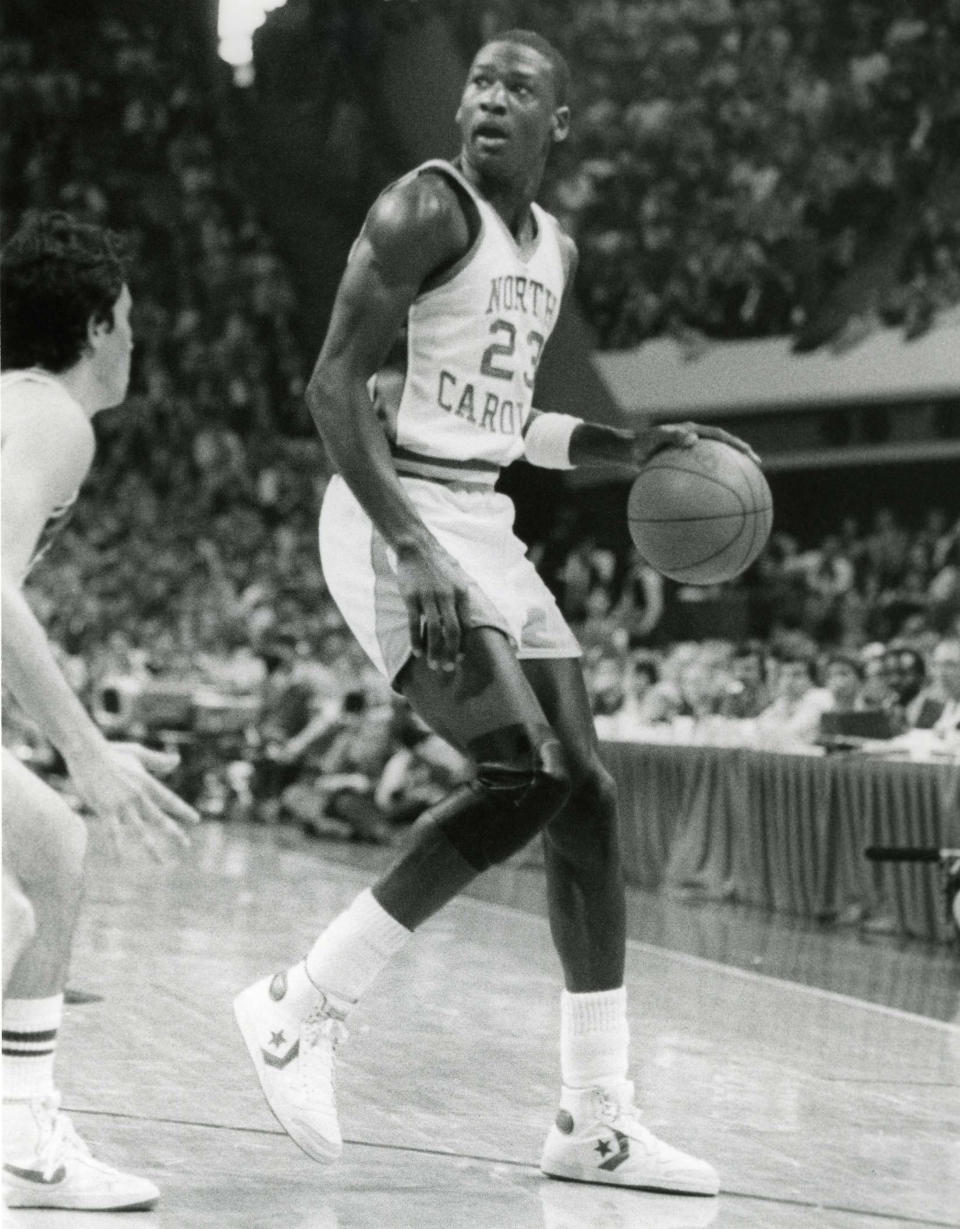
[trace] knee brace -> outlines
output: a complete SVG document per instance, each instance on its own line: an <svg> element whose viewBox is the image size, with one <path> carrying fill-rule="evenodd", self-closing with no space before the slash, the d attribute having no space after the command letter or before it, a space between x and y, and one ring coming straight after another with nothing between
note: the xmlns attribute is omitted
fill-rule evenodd
<svg viewBox="0 0 960 1229"><path fill-rule="evenodd" d="M620 831L617 810L617 787L612 777L603 765L597 762L576 778L572 786L568 805L550 821L545 830L545 838L564 859L581 864L607 860L612 856L619 857Z"/></svg>
<svg viewBox="0 0 960 1229"><path fill-rule="evenodd" d="M551 732L549 738L527 743L524 756L512 756L506 762L491 758L479 760L475 780L437 807L433 814L433 821L468 863L480 872L504 860L525 846L563 805L569 793L570 784L563 749Z"/></svg>

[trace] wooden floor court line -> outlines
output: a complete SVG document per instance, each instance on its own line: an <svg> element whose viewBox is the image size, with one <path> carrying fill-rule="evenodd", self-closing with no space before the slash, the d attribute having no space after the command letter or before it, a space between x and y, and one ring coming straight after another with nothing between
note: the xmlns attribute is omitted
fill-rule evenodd
<svg viewBox="0 0 960 1229"><path fill-rule="evenodd" d="M758 980L854 1005L899 1019L913 1020L954 1030L960 1029L960 981L956 981L954 1009L946 1019L927 1010L912 1010L857 994L848 994L798 978L744 968L731 959L720 959L683 950L677 943L659 944L636 936L642 925L635 925L627 941L628 947L712 970L720 970L747 981ZM960 966L959 949L916 939L909 941L911 960L928 960L935 950L936 966L927 968L927 977L943 977L945 967L950 977ZM539 917L546 923L546 906L520 905L488 897L471 885L458 900L471 901L526 917ZM752 928L762 927L771 931L795 923L795 918L753 906L750 910ZM348 859L348 863L334 862L331 869L347 870L349 881L361 887L376 877L374 873L358 880L353 877L359 867ZM659 893L644 891L639 896L659 898L661 904L675 911L691 906L680 898L660 897ZM844 932L844 928L812 927L809 932L822 940L838 939ZM542 877L542 864L526 862L505 870L530 876L531 872ZM888 939L882 935L877 946L863 953L865 959L875 959ZM713 901L713 906L729 916L732 907ZM374 870L385 869L378 859Z"/></svg>
<svg viewBox="0 0 960 1229"><path fill-rule="evenodd" d="M858 1217L866 1217L874 1221L902 1226L916 1226L920 1229L956 1229L958 1221L935 1220L875 1211L850 1205L825 1203L797 1198L788 1198L765 1195L723 1187L720 1193L722 1199L786 1208L807 1209ZM459 1160L507 1167L530 1172L536 1177L540 1172L528 1163L508 1157L441 1149L379 1143L344 1136L344 1144L354 1148L365 1148L380 1152ZM279 1128L255 1128L198 1121L91 1110L76 1110L66 1106L67 1111L81 1117L123 1120L206 1129L225 1134L235 1133L282 1137L285 1133Z"/></svg>
<svg viewBox="0 0 960 1229"><path fill-rule="evenodd" d="M792 992L805 994L904 1020L912 1023L960 1034L960 1025L861 998L767 974L754 972L721 962L628 937L627 948L642 951L686 965L705 968L747 981L771 984ZM496 902L481 901L465 896L458 899L465 903L529 918L533 916L521 908ZM544 925L548 924L545 919L537 918Z"/></svg>

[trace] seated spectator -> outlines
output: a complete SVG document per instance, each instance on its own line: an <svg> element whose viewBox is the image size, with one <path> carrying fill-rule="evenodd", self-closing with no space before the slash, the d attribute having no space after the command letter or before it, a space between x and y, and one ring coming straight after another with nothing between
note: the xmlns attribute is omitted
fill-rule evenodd
<svg viewBox="0 0 960 1229"><path fill-rule="evenodd" d="M934 651L932 659L932 669L941 702L941 707L932 726L935 731L944 735L954 736L960 733L960 637L947 637L940 641Z"/></svg>
<svg viewBox="0 0 960 1229"><path fill-rule="evenodd" d="M877 643L869 645L862 651L863 675L860 694L861 702L866 709L889 709L895 702L895 697L890 688L884 666L885 645Z"/></svg>
<svg viewBox="0 0 960 1229"><path fill-rule="evenodd" d="M896 582L881 588L878 604L882 612L887 636L900 636L908 623L912 624L917 618L925 616L930 601L928 591L930 580L930 573L927 552L921 544L917 543L910 548L904 567Z"/></svg>
<svg viewBox="0 0 960 1229"><path fill-rule="evenodd" d="M613 712L600 718L597 723L598 733L605 738L627 738L638 735L645 727L667 719L668 709L664 702L663 690L659 683L659 673L655 660L647 654L634 653L628 661L624 682L620 683L623 698L621 704ZM679 711L679 696L676 707Z"/></svg>
<svg viewBox="0 0 960 1229"><path fill-rule="evenodd" d="M282 799L283 807L311 834L319 836L338 836L367 843L384 844L391 842L391 833L385 817L374 798L376 784L393 751L391 713L389 709L376 713L369 713L365 694L360 689L347 693L335 737L318 763L318 771L285 790Z"/></svg>
<svg viewBox="0 0 960 1229"><path fill-rule="evenodd" d="M866 555L882 586L897 585L906 567L910 542L908 535L891 508L882 506L875 512L872 531L866 541Z"/></svg>
<svg viewBox="0 0 960 1229"><path fill-rule="evenodd" d="M904 726L926 728L929 718L928 711L921 701L921 694L926 678L926 667L923 657L917 650L902 644L891 644L881 658L883 676L892 698L891 709L896 712Z"/></svg>
<svg viewBox="0 0 960 1229"><path fill-rule="evenodd" d="M663 577L637 556L632 562L625 578L620 597L611 614L619 626L626 630L628 647L633 648L650 643L664 615L665 606Z"/></svg>
<svg viewBox="0 0 960 1229"><path fill-rule="evenodd" d="M593 713L598 716L609 716L618 712L622 707L625 699L623 669L619 661L611 656L600 654L592 665L590 673L589 688Z"/></svg>
<svg viewBox="0 0 960 1229"><path fill-rule="evenodd" d="M939 555L939 562L935 564L936 570L929 583L926 594L929 605L930 620L936 628L945 629L960 615L960 531L943 548Z"/></svg>
<svg viewBox="0 0 960 1229"><path fill-rule="evenodd" d="M834 654L828 660L825 667L826 685L833 698L832 706L821 715L819 743L828 749L848 750L851 746L866 745L862 740L889 740L902 732L905 723L902 710L893 703L877 707L869 707L863 702L862 691L864 669L860 659L848 654Z"/></svg>
<svg viewBox="0 0 960 1229"><path fill-rule="evenodd" d="M813 661L802 658L786 658L779 661L774 688L775 699L756 719L757 734L766 745L786 747L813 744L817 738L822 714L830 708L832 701L831 693L824 688L817 686Z"/></svg>
<svg viewBox="0 0 960 1229"><path fill-rule="evenodd" d="M305 660L297 638L292 632L278 632L264 638L259 648L267 672L262 689L258 733L260 749L256 757L252 788L254 795L263 805L262 818L272 818L282 791L299 780L314 758L322 755L338 730L344 695L333 674Z"/></svg>
<svg viewBox="0 0 960 1229"><path fill-rule="evenodd" d="M374 801L391 827L414 822L426 808L446 797L454 788L468 779L472 770L470 762L453 747L433 732L405 703L395 714L393 738L397 748L384 767L374 792Z"/></svg>
<svg viewBox="0 0 960 1229"><path fill-rule="evenodd" d="M686 716L699 720L716 715L720 701L722 685L720 674L706 661L702 660L691 663L681 670L679 681L681 700L680 716Z"/></svg>
<svg viewBox="0 0 960 1229"><path fill-rule="evenodd" d="M833 654L827 660L824 671L824 684L831 697L831 709L843 712L855 711L864 708L860 696L864 673L862 665L855 657L844 654Z"/></svg>
<svg viewBox="0 0 960 1229"><path fill-rule="evenodd" d="M659 680L659 672L655 660L648 655L635 652L629 660L626 674L625 695L622 711L625 718L638 724L643 724L655 719L660 707L652 698Z"/></svg>
<svg viewBox="0 0 960 1229"><path fill-rule="evenodd" d="M818 640L835 641L839 630L843 601L854 583L854 569L852 563L843 553L839 537L829 535L818 550L811 551L805 558L806 570L805 574L806 594L804 614L805 624Z"/></svg>
<svg viewBox="0 0 960 1229"><path fill-rule="evenodd" d="M585 651L595 647L604 651L612 647L621 653L627 646L627 633L611 608L610 590L604 585L598 584L591 589L586 601L585 615L577 630L578 640Z"/></svg>
<svg viewBox="0 0 960 1229"><path fill-rule="evenodd" d="M721 698L718 711L721 716L738 719L753 718L766 708L773 698L768 685L767 676L768 672L766 655L762 646L757 641L740 645L736 650L729 667L731 677Z"/></svg>
<svg viewBox="0 0 960 1229"><path fill-rule="evenodd" d="M562 566L557 571L556 582L559 588L561 609L567 619L576 622L586 618L590 612L590 601L592 596L595 610L599 602L599 594L606 592L607 601L604 613L609 613L611 603L609 598L616 564L615 554L611 551L597 546L593 538L586 536L571 550Z"/></svg>

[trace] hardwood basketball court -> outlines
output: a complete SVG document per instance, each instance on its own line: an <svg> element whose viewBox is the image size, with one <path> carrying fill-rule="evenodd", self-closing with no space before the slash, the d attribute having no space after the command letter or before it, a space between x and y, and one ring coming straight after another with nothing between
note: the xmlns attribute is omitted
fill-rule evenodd
<svg viewBox="0 0 960 1229"><path fill-rule="evenodd" d="M427 924L352 1015L339 1080L345 1158L329 1169L310 1162L282 1132L266 1108L232 1017L231 1000L240 987L302 955L320 928L372 878L385 852L311 841L289 832L207 824L186 856L158 873L138 856L121 866L96 845L69 985L104 999L67 1007L57 1070L66 1106L84 1137L107 1159L155 1179L164 1199L151 1213L6 1212L4 1224L43 1229L127 1224L139 1229L689 1229L899 1229L960 1224L960 964L950 948L824 932L755 912L631 893L627 978L638 1099L653 1130L717 1165L723 1190L716 1200L641 1194L552 1181L540 1176L536 1161L558 1094L559 969L544 918L540 870L517 863L493 873Z"/></svg>

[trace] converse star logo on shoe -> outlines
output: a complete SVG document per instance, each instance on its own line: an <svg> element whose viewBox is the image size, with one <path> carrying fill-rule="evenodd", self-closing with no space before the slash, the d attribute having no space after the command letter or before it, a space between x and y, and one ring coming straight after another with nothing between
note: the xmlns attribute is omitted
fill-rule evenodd
<svg viewBox="0 0 960 1229"><path fill-rule="evenodd" d="M282 1000L286 994L287 990L287 976L285 970L275 974L270 983L269 990L270 997L274 1000L278 1001Z"/></svg>
<svg viewBox="0 0 960 1229"><path fill-rule="evenodd" d="M286 1040L283 1030L278 1031L280 1032L271 1032L270 1045L278 1048L284 1044Z"/></svg>
<svg viewBox="0 0 960 1229"><path fill-rule="evenodd" d="M60 1165L51 1176L47 1177L42 1171L22 1168L11 1164L4 1164L4 1170L14 1176L23 1180L43 1185L55 1185L63 1181L66 1175L66 1166Z"/></svg>
<svg viewBox="0 0 960 1229"><path fill-rule="evenodd" d="M261 1051L265 1064L277 1069L283 1069L293 1061L299 1054L299 1038L284 1055L273 1055L263 1048Z"/></svg>
<svg viewBox="0 0 960 1229"><path fill-rule="evenodd" d="M601 1163L599 1168L608 1171L614 1171L630 1158L630 1142L628 1136L614 1129L614 1135L618 1148L618 1152ZM606 1156L611 1149L613 1141L600 1140L596 1148L601 1156Z"/></svg>

